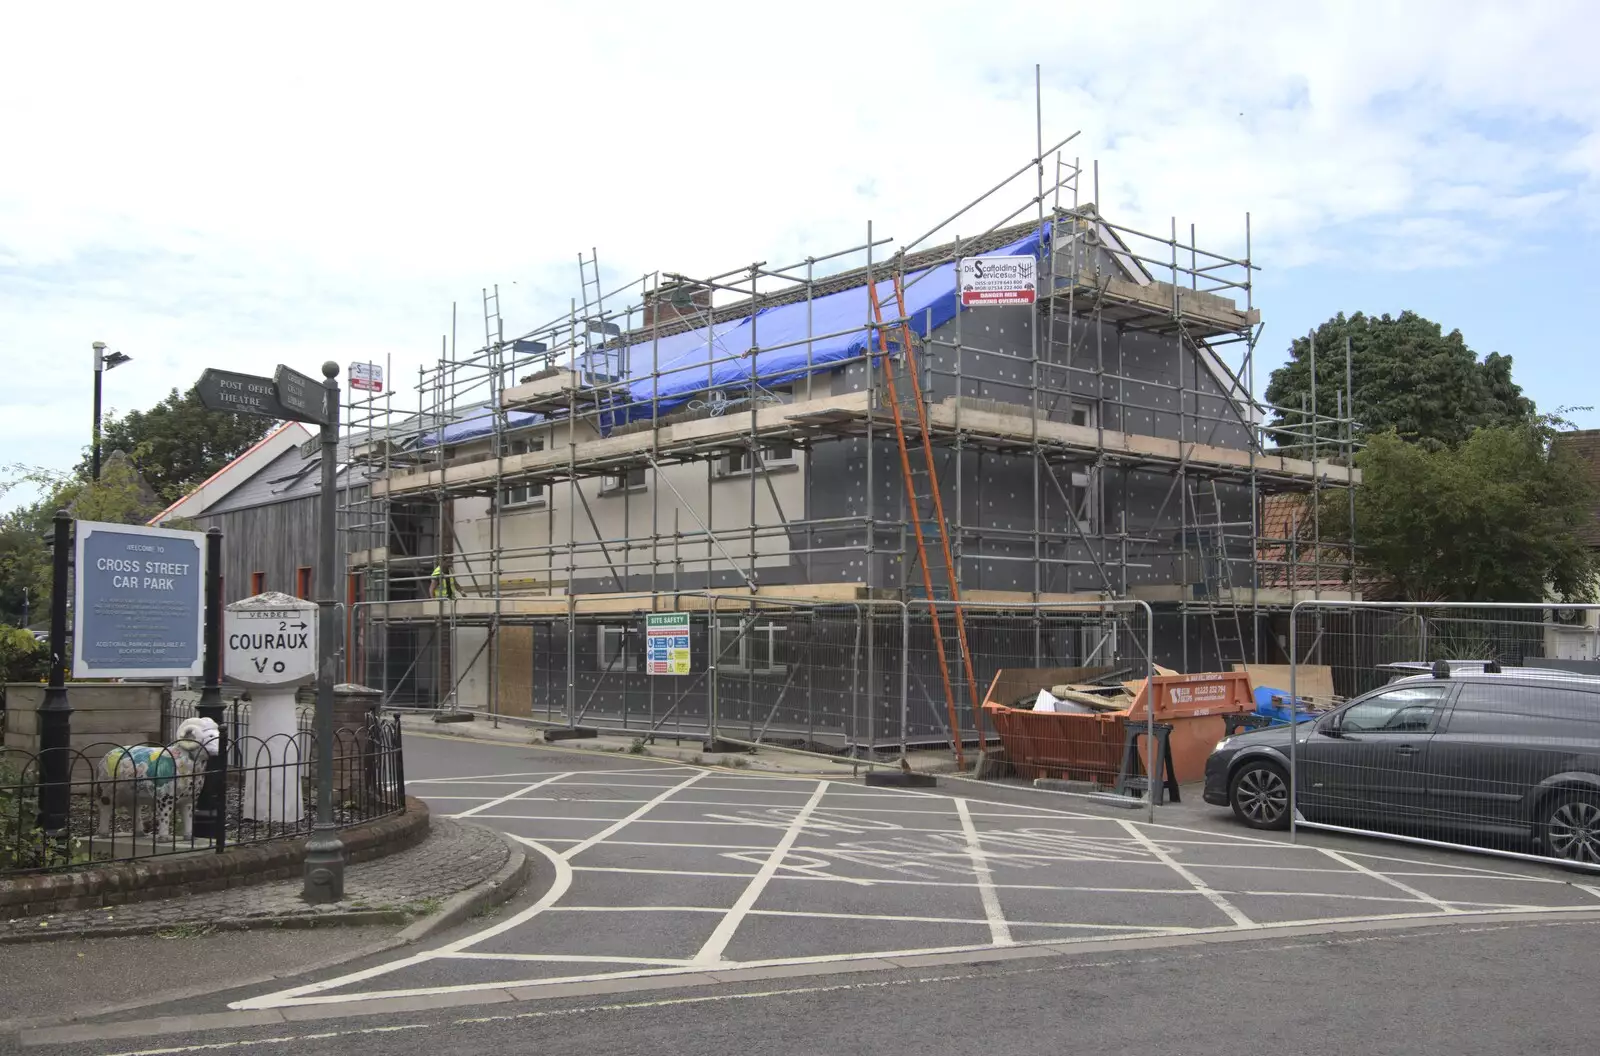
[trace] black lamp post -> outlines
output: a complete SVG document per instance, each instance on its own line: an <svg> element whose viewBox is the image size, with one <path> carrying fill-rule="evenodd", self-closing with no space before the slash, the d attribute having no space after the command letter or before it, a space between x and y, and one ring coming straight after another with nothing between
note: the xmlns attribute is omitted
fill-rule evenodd
<svg viewBox="0 0 1600 1056"><path fill-rule="evenodd" d="M93 426L92 439L92 480L98 482L100 475L100 447L102 404L102 376L104 372L129 361L131 357L117 351L109 354L105 353L106 346L104 342L95 341L92 346L94 354Z"/></svg>

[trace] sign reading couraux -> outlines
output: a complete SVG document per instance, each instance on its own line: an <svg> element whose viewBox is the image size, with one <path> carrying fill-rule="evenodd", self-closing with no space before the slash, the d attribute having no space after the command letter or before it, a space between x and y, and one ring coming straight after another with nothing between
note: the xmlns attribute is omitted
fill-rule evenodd
<svg viewBox="0 0 1600 1056"><path fill-rule="evenodd" d="M76 524L73 675L78 678L179 677L203 674L205 536L199 533L79 520Z"/></svg>

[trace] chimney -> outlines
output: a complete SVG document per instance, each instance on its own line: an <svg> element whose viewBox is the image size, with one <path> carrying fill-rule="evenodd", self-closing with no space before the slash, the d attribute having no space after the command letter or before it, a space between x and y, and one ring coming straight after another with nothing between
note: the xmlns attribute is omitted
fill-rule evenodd
<svg viewBox="0 0 1600 1056"><path fill-rule="evenodd" d="M644 300L642 329L648 330L659 324L664 325L680 318L699 323L707 323L711 305L712 288L698 283L674 282L660 286L654 291L646 294Z"/></svg>

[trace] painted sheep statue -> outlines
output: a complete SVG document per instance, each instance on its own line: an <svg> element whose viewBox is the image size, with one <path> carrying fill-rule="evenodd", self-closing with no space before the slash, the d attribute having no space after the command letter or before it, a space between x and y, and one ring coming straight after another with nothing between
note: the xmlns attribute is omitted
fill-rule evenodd
<svg viewBox="0 0 1600 1056"><path fill-rule="evenodd" d="M174 812L181 818L182 839L192 839L193 806L200 793L210 755L216 751L221 737L217 723L208 717L187 718L178 728L172 745L140 745L112 748L100 762L93 791L99 808L97 835L111 835L113 812L118 806L133 806L137 830L137 805L146 802L152 803L157 838L168 838Z"/></svg>

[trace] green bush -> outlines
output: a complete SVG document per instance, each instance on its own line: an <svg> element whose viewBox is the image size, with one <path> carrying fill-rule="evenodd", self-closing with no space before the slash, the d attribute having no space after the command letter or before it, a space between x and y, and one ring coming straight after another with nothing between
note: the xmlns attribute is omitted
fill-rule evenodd
<svg viewBox="0 0 1600 1056"><path fill-rule="evenodd" d="M69 836L59 839L50 838L36 826L38 807L36 774L25 775L15 763L0 756L0 873L62 867L86 861L79 838Z"/></svg>

